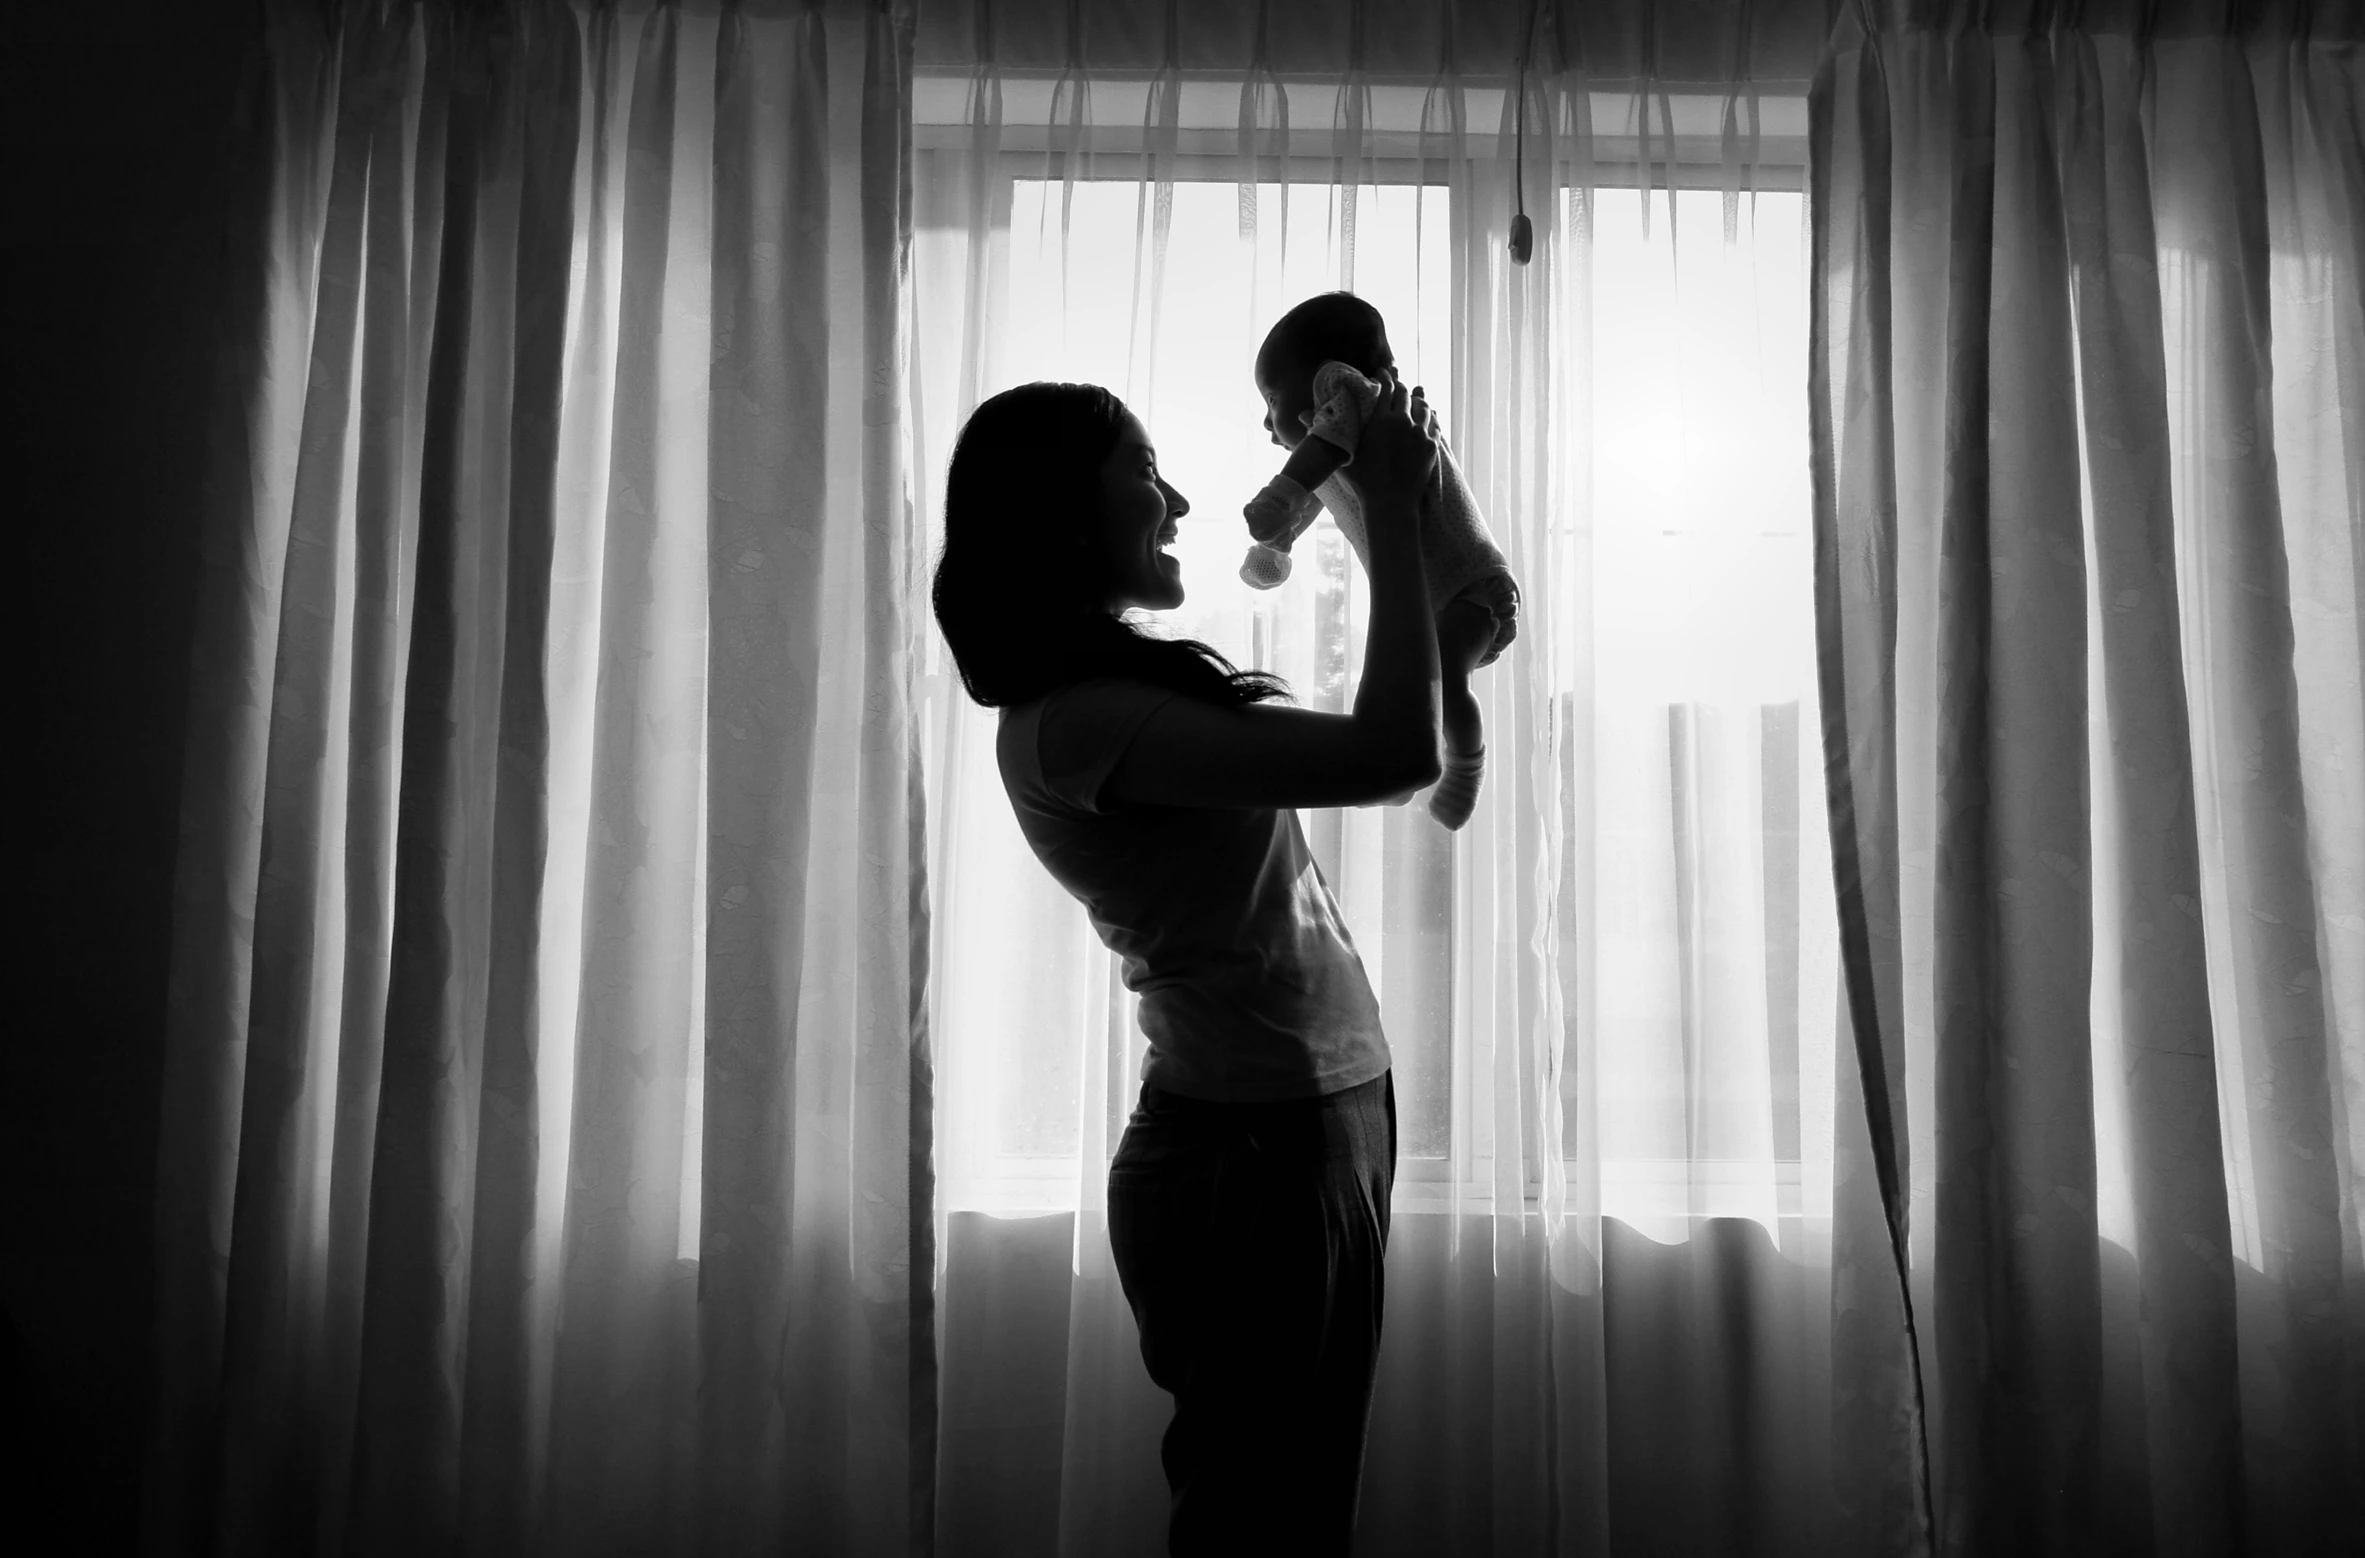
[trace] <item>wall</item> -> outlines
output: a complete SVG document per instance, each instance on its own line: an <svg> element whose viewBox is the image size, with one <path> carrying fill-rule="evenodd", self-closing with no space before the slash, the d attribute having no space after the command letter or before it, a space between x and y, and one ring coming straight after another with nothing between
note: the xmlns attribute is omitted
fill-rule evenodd
<svg viewBox="0 0 2365 1558"><path fill-rule="evenodd" d="M12 854L21 866L18 972L31 986L0 1052L0 1292L7 1328L0 1403L27 1454L7 1456L9 1529L40 1528L45 1503L62 1518L60 1551L123 1551L132 1535L148 1370L152 1191L190 592L228 131L239 66L254 29L256 0L44 0L11 8L0 76L7 213L0 221L0 306L5 308L7 541L14 589L14 775L28 792Z"/></svg>

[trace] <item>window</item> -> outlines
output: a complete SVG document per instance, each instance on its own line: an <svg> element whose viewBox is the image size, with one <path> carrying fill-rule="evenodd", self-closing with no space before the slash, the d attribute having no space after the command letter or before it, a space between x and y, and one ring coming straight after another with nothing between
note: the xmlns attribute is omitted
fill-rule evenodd
<svg viewBox="0 0 2365 1558"><path fill-rule="evenodd" d="M1565 357L1566 500L1536 528L1585 587L1574 602L1529 593L1525 609L1586 612L1588 631L1562 634L1548 675L1568 731L1560 779L1564 882L1577 885L1560 930L1569 1043L1588 1057L1562 1070L1563 1147L1570 1179L1599 1183L1602 1211L1650 1226L1691 1215L1797 1216L1803 1119L1801 1069L1827 1077L1833 963L1814 925L1829 884L1800 865L1823 848L1813 698L1805 396L1805 256L1801 194L1660 186L1563 191L1555 217L1572 261L1557 348ZM1297 298L1346 284L1381 309L1406 377L1426 386L1450 426L1486 366L1453 332L1472 234L1456 234L1455 190L1432 159L1370 156L1354 164L1369 183L1239 183L1234 159L1187 155L1166 187L1144 184L1134 146L1068 163L1092 176L1053 177L1042 151L1006 151L989 186L991 256L970 256L979 191L943 162L933 220L925 150L915 256L918 474L930 524L965 373L976 396L1037 377L1097 381L1121 392L1151 428L1165 472L1195 505L1177 548L1189 598L1168 625L1288 678L1301 704L1343 709L1360 669L1365 581L1342 536L1323 522L1300 543L1294 577L1267 595L1240 586L1238 506L1278 468L1249 369L1266 324ZM930 817L939 824L937 1012L945 1199L951 1208L1014 1212L1073 1209L1122 1130L1142 1049L1129 997L1082 916L1025 851L993 771L990 719L968 707L946 665L931 681ZM1452 1040L1487 981L1457 937L1455 843L1415 808L1307 812L1303 824L1378 988L1395 1056L1401 1133L1399 1207L1455 1206L1472 1176L1491 1178L1469 1062Z"/></svg>

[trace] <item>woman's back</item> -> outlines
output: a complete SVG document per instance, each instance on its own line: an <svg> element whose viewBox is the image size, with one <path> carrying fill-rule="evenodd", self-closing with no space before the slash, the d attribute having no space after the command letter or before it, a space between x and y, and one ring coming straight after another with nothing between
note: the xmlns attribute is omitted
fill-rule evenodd
<svg viewBox="0 0 2365 1558"><path fill-rule="evenodd" d="M1389 1055L1366 972L1291 809L1128 805L1111 799L1108 781L1146 721L1180 694L1135 681L1098 678L1002 711L996 757L1022 833L1052 876L1084 905L1101 939L1123 959L1125 983L1141 996L1140 1024L1152 1047L1143 1081L1185 1096L1235 1103L1311 1096L1358 1085L1388 1070Z"/></svg>

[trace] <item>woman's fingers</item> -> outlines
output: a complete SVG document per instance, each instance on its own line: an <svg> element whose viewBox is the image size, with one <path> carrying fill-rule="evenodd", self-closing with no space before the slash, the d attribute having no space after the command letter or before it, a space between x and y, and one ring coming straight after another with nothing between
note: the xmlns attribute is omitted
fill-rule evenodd
<svg viewBox="0 0 2365 1558"><path fill-rule="evenodd" d="M1416 490L1426 485L1438 455L1433 416L1417 389L1397 379L1387 384L1354 460L1358 484L1372 490L1387 488Z"/></svg>
<svg viewBox="0 0 2365 1558"><path fill-rule="evenodd" d="M1389 385L1390 409L1403 415L1416 431L1425 431L1427 423L1427 410L1425 400L1419 387L1407 385L1399 378Z"/></svg>
<svg viewBox="0 0 2365 1558"><path fill-rule="evenodd" d="M1424 387L1416 385L1412 392L1416 423L1441 450L1444 446L1441 423L1434 409L1426 403Z"/></svg>

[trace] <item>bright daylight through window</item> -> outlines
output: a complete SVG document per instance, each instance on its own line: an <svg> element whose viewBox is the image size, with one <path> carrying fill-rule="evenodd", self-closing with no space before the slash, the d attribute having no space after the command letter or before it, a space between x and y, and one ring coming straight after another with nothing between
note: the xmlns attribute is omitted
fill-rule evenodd
<svg viewBox="0 0 2365 1558"><path fill-rule="evenodd" d="M1675 1238L1686 1216L1798 1217L1801 1166L1828 1131L1830 994L1836 979L1812 859L1822 837L1814 704L1805 397L1806 286L1800 193L1626 187L1562 192L1558 212L1568 502L1538 526L1574 586L1546 599L1532 571L1524 610L1565 614L1546 676L1572 733L1561 754L1563 983L1571 1032L1584 1027L1593 1062L1563 1070L1569 1176L1599 1183L1600 1211ZM1189 599L1164 625L1287 678L1301 704L1344 708L1360 665L1365 579L1343 539L1324 521L1301 544L1295 577L1267 595L1240 583L1241 505L1278 466L1249 369L1265 325L1297 299L1345 285L1381 309L1406 380L1424 385L1449 429L1484 372L1453 339L1458 277L1451 190L1437 183L1241 185L1229 180L1041 179L1019 175L1002 184L985 391L1038 378L1106 383L1144 417L1166 475L1193 502L1177 547ZM935 728L967 730L954 751L931 752L932 814L946 829L935 1009L947 1205L1007 1213L1069 1209L1121 1128L1134 1086L1103 1051L1140 1061L1130 1001L1080 912L1027 855L994 775L989 721L938 675ZM1398 1206L1451 1205L1457 1163L1474 1164L1469 1067L1455 1059L1456 1014L1489 997L1454 954L1455 840L1408 806L1306 815L1306 829L1380 994L1395 1062L1401 1137ZM921 330L913 359L935 465L948 453L960 349ZM958 287L962 264L922 222L913 266L924 318L931 288ZM1491 775L1499 804L1518 776Z"/></svg>

